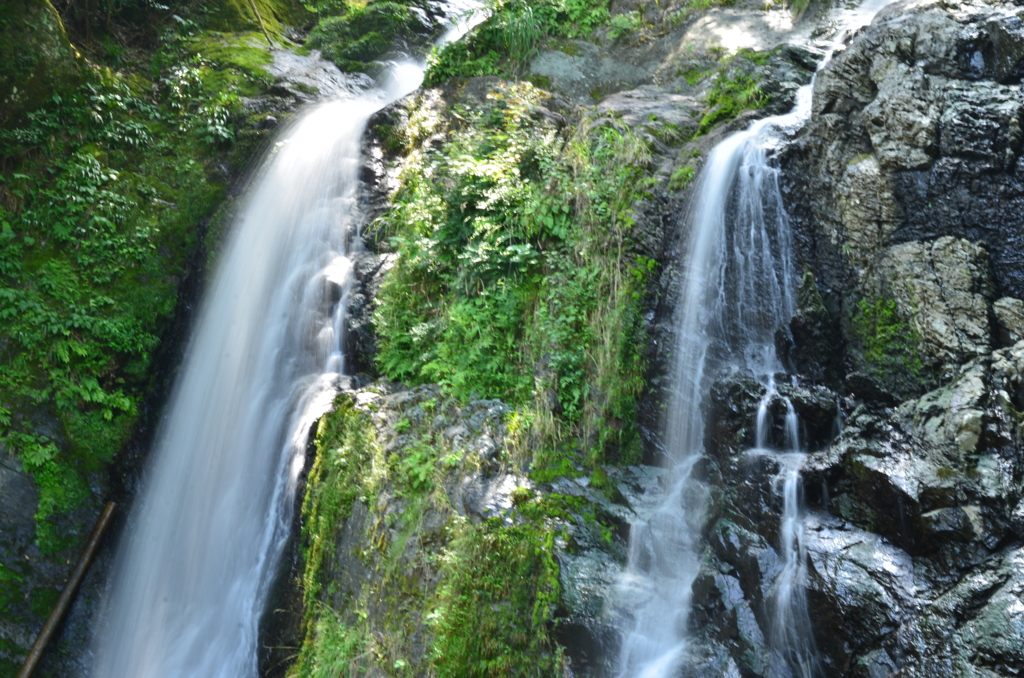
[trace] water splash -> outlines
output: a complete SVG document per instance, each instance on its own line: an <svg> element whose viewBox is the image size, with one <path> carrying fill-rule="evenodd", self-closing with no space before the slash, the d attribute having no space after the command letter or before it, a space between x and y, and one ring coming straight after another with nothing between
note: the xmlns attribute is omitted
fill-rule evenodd
<svg viewBox="0 0 1024 678"><path fill-rule="evenodd" d="M766 118L723 140L712 150L692 190L694 199L686 220L689 230L680 301L675 314L676 340L670 374L672 386L664 437L669 469L664 493L655 510L632 524L628 564L615 590L625 624L618 664L619 677L665 678L678 675L686 660L692 585L700 569L699 542L707 489L692 475L703 452L704 424L700 410L711 369L739 369L751 372L769 393L758 408L756 442L758 448L768 448L771 397L778 397L774 377L784 369L775 351L775 331L786 328L795 310L795 286L790 229L779 188L778 169L769 162L769 154L810 117L813 82L798 91L795 108L785 115ZM773 591L773 672L780 677L796 674L804 678L821 674L805 601L806 555L802 534L800 469L804 455L799 450L799 421L788 400L785 430L787 453L781 455L784 504L781 544L785 565ZM869 0L858 7L838 11L834 23L842 27L824 61L851 31L864 25L891 0Z"/></svg>

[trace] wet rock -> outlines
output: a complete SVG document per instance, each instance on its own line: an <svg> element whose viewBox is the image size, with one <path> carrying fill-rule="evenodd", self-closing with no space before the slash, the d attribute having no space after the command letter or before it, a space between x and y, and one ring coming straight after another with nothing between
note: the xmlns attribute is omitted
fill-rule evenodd
<svg viewBox="0 0 1024 678"><path fill-rule="evenodd" d="M825 57L825 49L813 43L807 42L794 42L785 44L782 49L785 56L803 68L812 72L816 70L819 62Z"/></svg>
<svg viewBox="0 0 1024 678"><path fill-rule="evenodd" d="M871 78L879 93L862 113L864 124L879 163L886 169L912 170L926 168L932 160L937 140L939 108L926 97L921 96L921 90L928 87L922 74L896 60L877 60L872 63Z"/></svg>
<svg viewBox="0 0 1024 678"><path fill-rule="evenodd" d="M1015 548L975 567L954 586L927 602L920 614L906 621L896 634L903 674L916 677L955 675L1014 675L1024 658L1024 550Z"/></svg>
<svg viewBox="0 0 1024 678"><path fill-rule="evenodd" d="M1011 297L1004 297L995 301L992 306L993 314L996 320L996 334L1001 344L1012 345L1024 338L1024 301Z"/></svg>
<svg viewBox="0 0 1024 678"><path fill-rule="evenodd" d="M933 242L908 242L885 249L873 272L876 289L885 289L895 300L899 314L910 319L920 338L925 359L937 366L942 380L949 379L962 364L990 350L990 332L986 296L991 290L987 252L982 245L944 235Z"/></svg>
<svg viewBox="0 0 1024 678"><path fill-rule="evenodd" d="M804 273L797 297L797 309L789 325L789 334L779 331L776 335L776 349L781 359L790 366L791 370L807 379L823 383L833 388L838 385L842 375L843 342L840 329L833 315L826 306L818 288L812 271L808 268Z"/></svg>
<svg viewBox="0 0 1024 678"><path fill-rule="evenodd" d="M506 517L514 505L513 496L518 489L531 489L533 485L527 478L509 473L489 478L476 476L463 479L454 495L453 500L460 514L472 516L477 519L486 519L494 517Z"/></svg>
<svg viewBox="0 0 1024 678"><path fill-rule="evenodd" d="M906 614L914 609L916 596L913 561L909 555L896 548L877 535L850 527L826 517L815 516L805 521L809 562L808 601L810 617L814 620L817 644L826 665L839 676L846 672L858 650L876 645L879 638L895 631Z"/></svg>
<svg viewBox="0 0 1024 678"><path fill-rule="evenodd" d="M1024 175L1018 174L1021 134L1022 89L1008 74L1017 62L1015 46L1022 37L1011 5L967 2L949 6L930 1L892 3L825 66L814 84L813 118L796 144L786 150L787 176L799 177L788 196L798 230L808 229L799 241L823 288L843 288L856 293L866 267L893 245L948 236L977 243L986 241L996 294L1024 298L1024 257L1021 240L1024 198Z"/></svg>

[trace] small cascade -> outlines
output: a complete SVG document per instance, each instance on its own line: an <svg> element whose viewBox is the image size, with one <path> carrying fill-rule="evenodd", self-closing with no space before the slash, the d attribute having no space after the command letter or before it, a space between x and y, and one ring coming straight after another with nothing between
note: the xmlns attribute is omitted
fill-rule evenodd
<svg viewBox="0 0 1024 678"><path fill-rule="evenodd" d="M799 418L790 400L777 392L772 379L759 404L757 420L757 454L771 454L779 462L779 472L773 480L773 491L783 497L783 510L779 533L779 548L783 566L772 587L769 597L772 623L771 636L771 678L815 678L823 675L820 661L815 644L806 602L807 553L804 539L802 485L801 471L805 460L805 453L801 447ZM772 422L770 418L770 403L780 399L785 407L783 450L773 452L767 443Z"/></svg>
<svg viewBox="0 0 1024 678"><path fill-rule="evenodd" d="M703 453L704 424L700 408L709 387L709 376L724 371L744 371L753 375L765 388L767 394L758 408L756 446L780 458L784 512L780 529L784 568L773 588L773 674L779 678L821 676L805 600L806 552L802 532L799 419L787 400L783 451L770 452L771 400L779 397L774 379L785 370L775 350L775 331L786 328L795 310L795 288L790 227L779 188L778 173L769 156L810 117L812 84L799 89L795 110L785 115L766 118L723 140L711 151L692 189L680 300L675 313L676 341L670 373L672 387L666 416L664 439L667 469L655 507L632 523L629 560L616 588L616 609L623 632L617 670L620 678L675 678L687 663L688 631L692 586L700 567L700 533L707 490L693 474ZM834 24L840 28L831 48L836 48L849 32L867 24L890 0L869 0L856 8L836 10Z"/></svg>

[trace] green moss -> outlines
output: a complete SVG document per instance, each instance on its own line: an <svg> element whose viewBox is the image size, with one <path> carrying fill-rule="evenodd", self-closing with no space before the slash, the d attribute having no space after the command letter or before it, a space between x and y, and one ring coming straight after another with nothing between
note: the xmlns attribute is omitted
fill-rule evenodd
<svg viewBox="0 0 1024 678"><path fill-rule="evenodd" d="M809 266L805 266L801 281L801 285L797 292L797 303L799 308L805 311L828 313L821 295L814 276L813 271Z"/></svg>
<svg viewBox="0 0 1024 678"><path fill-rule="evenodd" d="M21 616L15 610L15 606L22 597L20 589L24 579L19 573L0 562L0 618L6 619L12 622L19 622ZM19 649L18 654L22 654Z"/></svg>
<svg viewBox="0 0 1024 678"><path fill-rule="evenodd" d="M21 667L27 652L11 641L4 638L0 638L0 678L15 678L19 675Z"/></svg>
<svg viewBox="0 0 1024 678"><path fill-rule="evenodd" d="M902 380L919 381L923 375L923 366L919 350L920 338L916 330L898 313L896 302L891 298L878 297L873 299L863 299L858 304L852 320L852 328L860 346L860 357L865 369L887 384Z"/></svg>
<svg viewBox="0 0 1024 678"><path fill-rule="evenodd" d="M212 28L227 31L236 31L240 29L247 29L251 31L261 31L260 20L272 38L280 44L288 44L284 34L284 26L300 26L308 22L313 17L302 3L285 0L221 0L212 7L208 20ZM254 4L259 16L252 10ZM265 41L260 32L261 39Z"/></svg>
<svg viewBox="0 0 1024 678"><path fill-rule="evenodd" d="M759 75L745 72L719 72L716 76L713 84L707 95L707 108L698 125L698 136L706 133L715 127L734 118L744 111L762 107L768 102L769 96L759 87Z"/></svg>
<svg viewBox="0 0 1024 678"><path fill-rule="evenodd" d="M547 76L532 74L527 78L529 82L538 88L545 90L551 90L552 87L550 78Z"/></svg>
<svg viewBox="0 0 1024 678"><path fill-rule="evenodd" d="M696 173L696 169L690 165L685 165L674 170L670 178L669 185L669 189L673 191L680 191L686 188L692 181Z"/></svg>
<svg viewBox="0 0 1024 678"><path fill-rule="evenodd" d="M31 590L30 598L30 608L35 616L40 619L46 619L53 609L61 593L59 589L48 587L42 587Z"/></svg>
<svg viewBox="0 0 1024 678"><path fill-rule="evenodd" d="M350 397L340 396L335 402L334 410L318 424L315 442L316 457L308 478L302 508L303 525L300 537L305 565L302 585L307 633L311 643L315 642L313 628L314 620L320 610L318 599L324 584L325 561L333 551L334 537L351 512L354 502L358 500L366 502L375 490L375 460L379 460L379 450L372 426L355 410ZM303 651L319 651L311 646Z"/></svg>
<svg viewBox="0 0 1024 678"><path fill-rule="evenodd" d="M560 675L563 665L560 651L550 635L552 617L559 601L558 567L553 555L553 517L567 515L567 509L589 510L576 497L541 502L526 488L513 493L519 514L510 524L497 519L474 523L459 517L445 488L454 488L471 470L470 462L433 437L427 424L410 424L386 454L376 442L368 411L356 409L350 397L342 396L317 428L315 459L303 504L303 596L305 608L305 639L291 676L316 677L377 673L404 676ZM453 416L458 403L450 398L424 398L418 407L442 417ZM354 590L341 588L339 566L362 570ZM343 529L354 552L350 555L338 550ZM345 525L358 502L363 522ZM363 525L362 535L352 531Z"/></svg>
<svg viewBox="0 0 1024 678"><path fill-rule="evenodd" d="M553 534L530 526L505 526L497 518L475 526L459 521L453 529L455 534L441 558L441 584L433 601L428 623L435 635L432 647L432 663L437 675L443 677L535 676L558 675L562 657L548 637L547 626L559 597L558 566L553 557Z"/></svg>
<svg viewBox="0 0 1024 678"><path fill-rule="evenodd" d="M60 17L49 0L8 0L0 13L0 127L22 120L24 114L41 106L54 95L73 91L80 81L81 58L70 44Z"/></svg>
<svg viewBox="0 0 1024 678"><path fill-rule="evenodd" d="M191 53L222 66L232 68L251 79L262 83L272 79L265 67L273 62L273 58L267 49L262 33L250 32L238 34L207 31L188 41L186 49ZM210 87L218 91L227 91L232 83L227 83L229 87L217 86Z"/></svg>

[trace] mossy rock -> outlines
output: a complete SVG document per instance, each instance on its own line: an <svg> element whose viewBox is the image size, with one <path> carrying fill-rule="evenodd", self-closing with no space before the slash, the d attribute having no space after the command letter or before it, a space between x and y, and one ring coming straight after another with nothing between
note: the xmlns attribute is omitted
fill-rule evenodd
<svg viewBox="0 0 1024 678"><path fill-rule="evenodd" d="M59 15L48 0L0 0L0 126L5 127L17 122L24 114L37 108L53 96L74 89L80 81L80 65L82 58L71 45Z"/></svg>
<svg viewBox="0 0 1024 678"><path fill-rule="evenodd" d="M433 31L433 27L425 12L395 2L378 2L361 9L356 9L343 16L324 19L310 34L309 45L322 49L324 56L346 70L363 70L355 67L354 63L366 63L379 58L391 50L414 52Z"/></svg>
<svg viewBox="0 0 1024 678"><path fill-rule="evenodd" d="M227 31L236 31L243 29L259 31L264 28L273 38L284 42L284 26L300 26L310 23L312 16L300 3L287 0L225 0L217 4L217 9L211 17L211 28ZM253 11L254 5L258 16Z"/></svg>

